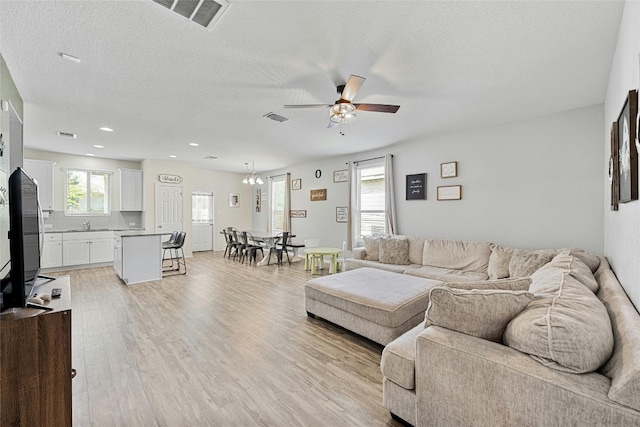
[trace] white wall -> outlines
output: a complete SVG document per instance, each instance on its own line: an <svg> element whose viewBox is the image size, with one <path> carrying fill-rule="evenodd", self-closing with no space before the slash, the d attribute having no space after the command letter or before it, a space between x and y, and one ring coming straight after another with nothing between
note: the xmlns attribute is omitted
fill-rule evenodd
<svg viewBox="0 0 640 427"><path fill-rule="evenodd" d="M640 201L620 204L617 212L610 211L610 194L608 182L605 175L604 180L605 194L603 206L604 210L604 250L619 280L636 307L640 307ZM617 119L629 90L636 89L640 86L639 78L640 26L640 2L627 1L621 22L615 56L612 63L606 99L604 116L605 120L602 156L601 160L603 164L607 162L610 154L610 125Z"/></svg>
<svg viewBox="0 0 640 427"><path fill-rule="evenodd" d="M390 151L394 156L396 202L399 233L443 238L492 241L499 244L527 248L578 247L598 253L603 253L602 181L604 172L601 143L603 108L599 105L492 128L431 138L395 145L384 150L331 159L274 171L273 175L289 170L292 179L302 178L302 190L292 191L291 209L307 209L307 219L292 219L292 230L300 239L318 236L323 244L340 247L347 234L346 223L335 223L335 207L348 205L348 183L332 183L332 171L346 168L345 161L372 158ZM405 200L405 176L418 173L427 173L427 200ZM436 186L462 184L462 201L436 201ZM443 179L439 175L440 162L458 161L458 177ZM327 202L309 202L309 189L327 188ZM266 210L253 216L255 229L266 223ZM323 170L320 180L313 177L316 169Z"/></svg>

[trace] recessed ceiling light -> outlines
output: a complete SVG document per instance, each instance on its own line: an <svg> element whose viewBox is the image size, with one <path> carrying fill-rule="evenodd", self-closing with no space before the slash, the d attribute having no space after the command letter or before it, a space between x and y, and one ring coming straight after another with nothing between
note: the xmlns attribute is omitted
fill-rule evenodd
<svg viewBox="0 0 640 427"><path fill-rule="evenodd" d="M86 153L87 156L91 156L92 157L96 155L91 153L90 153Z"/></svg>
<svg viewBox="0 0 640 427"><path fill-rule="evenodd" d="M98 144L92 146L95 148L102 149L105 147L101 145L96 145Z"/></svg>
<svg viewBox="0 0 640 427"><path fill-rule="evenodd" d="M199 144L197 143L191 142L193 143L189 143L190 146L195 147L199 146Z"/></svg>
<svg viewBox="0 0 640 427"><path fill-rule="evenodd" d="M108 127L100 127L99 129L106 132L113 132L113 129Z"/></svg>
<svg viewBox="0 0 640 427"><path fill-rule="evenodd" d="M80 58L64 53L61 52L60 55L63 59L78 63L80 62Z"/></svg>
<svg viewBox="0 0 640 427"><path fill-rule="evenodd" d="M174 155L169 155L170 158L175 158L178 156Z"/></svg>

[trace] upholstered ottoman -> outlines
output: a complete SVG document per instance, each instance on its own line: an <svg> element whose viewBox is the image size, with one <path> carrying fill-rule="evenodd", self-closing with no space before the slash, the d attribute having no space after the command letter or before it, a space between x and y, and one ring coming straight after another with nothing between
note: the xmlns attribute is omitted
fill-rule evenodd
<svg viewBox="0 0 640 427"><path fill-rule="evenodd" d="M378 269L367 267L313 279L305 285L305 308L310 317L319 317L334 323L380 344L385 345L423 321L430 289L443 283L439 281L389 272Z"/></svg>

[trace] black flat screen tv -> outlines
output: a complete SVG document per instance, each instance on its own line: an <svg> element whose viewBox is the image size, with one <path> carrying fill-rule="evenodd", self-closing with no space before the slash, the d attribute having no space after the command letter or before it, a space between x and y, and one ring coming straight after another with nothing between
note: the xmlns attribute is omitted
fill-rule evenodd
<svg viewBox="0 0 640 427"><path fill-rule="evenodd" d="M2 310L13 307L25 307L31 294L40 269L41 243L42 239L41 214L38 201L38 192L37 183L26 174L23 169L18 168L10 175L8 184L9 196L9 236L11 268L8 274L2 281Z"/></svg>

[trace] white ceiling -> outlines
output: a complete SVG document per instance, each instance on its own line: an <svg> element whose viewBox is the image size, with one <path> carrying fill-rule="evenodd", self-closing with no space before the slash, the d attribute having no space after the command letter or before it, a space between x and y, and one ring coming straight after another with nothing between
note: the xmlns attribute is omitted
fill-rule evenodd
<svg viewBox="0 0 640 427"><path fill-rule="evenodd" d="M0 6L0 51L25 102L25 147L35 149L129 160L152 159L169 160L169 154L195 166L235 172L245 172L244 162L255 162L256 172L271 170L314 159L370 150L401 142L426 140L429 136L507 122L602 103L604 98L624 2L584 1L562 2L310 1L231 1L231 6L211 32L172 13L150 1L1 1ZM284 104L333 103L338 97L335 86L346 81L351 73L367 78L354 102L401 104L398 114L359 112L356 122L328 130L328 109L283 109ZM261 117L271 111L292 119L281 124ZM56 131L77 133L76 141L57 137ZM81 58L80 64L61 59L61 52ZM112 134L97 130L101 125L114 128ZM208 155L218 156L218 160L203 160Z"/></svg>

